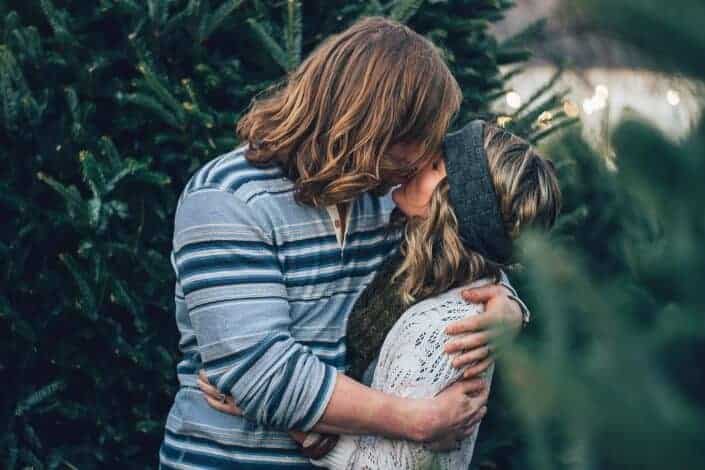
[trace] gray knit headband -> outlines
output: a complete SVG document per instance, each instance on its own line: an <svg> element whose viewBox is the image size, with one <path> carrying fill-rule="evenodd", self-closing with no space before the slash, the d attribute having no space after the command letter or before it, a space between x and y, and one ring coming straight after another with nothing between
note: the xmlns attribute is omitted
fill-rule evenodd
<svg viewBox="0 0 705 470"><path fill-rule="evenodd" d="M492 261L503 264L509 261L511 254L511 241L505 231L496 193L493 186L484 146L484 121L474 120L458 131L448 134L444 140L444 153L451 204L458 220L460 236L467 247Z"/></svg>

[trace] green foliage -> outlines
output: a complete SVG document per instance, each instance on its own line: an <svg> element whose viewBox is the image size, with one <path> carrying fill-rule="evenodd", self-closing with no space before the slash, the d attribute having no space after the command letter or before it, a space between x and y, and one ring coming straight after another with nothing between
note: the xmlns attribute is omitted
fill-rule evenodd
<svg viewBox="0 0 705 470"><path fill-rule="evenodd" d="M0 464L5 468L153 468L164 420L176 388L177 341L172 309L172 276L169 257L175 201L186 180L199 165L237 145L233 126L254 95L277 82L326 36L341 30L364 14L393 15L439 44L462 85L466 100L461 119L488 111L493 100L504 93L504 78L498 68L529 57L519 42L498 43L486 29L510 6L510 2L481 0L409 2L186 0L15 1L0 2L0 158L0 215L5 222L0 241L0 373L5 380L0 400Z"/></svg>
<svg viewBox="0 0 705 470"><path fill-rule="evenodd" d="M502 364L521 425L518 431L528 439L528 462L521 468L550 469L704 469L705 377L700 362L705 355L704 301L700 291L705 280L704 220L705 121L701 120L687 137L677 143L635 116L619 124L613 135L616 169L611 169L575 134L552 144L549 151L559 161L566 198L565 214L552 238L532 236L524 244L526 294L537 313L533 335L508 354ZM667 70L682 71L701 81L704 77L700 52L705 48L704 16L692 16L703 7L697 0L680 0L666 9L658 2L583 0L587 12L616 35L631 42ZM664 37L672 54L664 54Z"/></svg>

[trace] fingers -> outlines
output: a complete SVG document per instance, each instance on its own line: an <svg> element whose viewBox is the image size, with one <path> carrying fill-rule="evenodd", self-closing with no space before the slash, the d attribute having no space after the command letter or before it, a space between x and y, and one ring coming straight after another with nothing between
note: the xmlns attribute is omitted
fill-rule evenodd
<svg viewBox="0 0 705 470"><path fill-rule="evenodd" d="M199 388L203 393L205 399L210 406L222 412L234 415L242 415L242 412L239 407L235 404L234 397L222 393L208 381L208 379L203 370L201 370L198 375L197 384Z"/></svg>
<svg viewBox="0 0 705 470"><path fill-rule="evenodd" d="M497 284L493 284L471 289L466 289L460 292L463 299L469 302L476 303L486 303L493 298L499 295L506 295L505 287Z"/></svg>
<svg viewBox="0 0 705 470"><path fill-rule="evenodd" d="M461 368L464 366L469 365L475 362L486 358L490 355L491 349L490 344L482 347L471 350L457 356L452 362L452 366L456 368Z"/></svg>
<svg viewBox="0 0 705 470"><path fill-rule="evenodd" d="M466 379L478 377L482 374L487 371L494 361L494 357L486 357L486 358L467 368L463 373L463 377Z"/></svg>
<svg viewBox="0 0 705 470"><path fill-rule="evenodd" d="M468 423L464 428L462 433L463 437L467 437L472 435L476 430L476 428L480 421L483 419L487 412L487 408L488 407L484 406L478 410L476 414L475 412L472 417Z"/></svg>
<svg viewBox="0 0 705 470"><path fill-rule="evenodd" d="M449 335L455 335L463 333L479 332L492 326L496 321L493 315L488 315L484 313L468 316L460 320L448 324L445 329L445 333Z"/></svg>
<svg viewBox="0 0 705 470"><path fill-rule="evenodd" d="M223 394L220 393L217 388L210 384L207 379L204 373L201 371L197 380L197 384L201 391L207 396L217 400L222 398Z"/></svg>
<svg viewBox="0 0 705 470"><path fill-rule="evenodd" d="M304 443L308 434L308 433L302 431L294 430L289 430L288 432L291 437L297 442L300 444Z"/></svg>
<svg viewBox="0 0 705 470"><path fill-rule="evenodd" d="M463 350L470 350L483 347L487 345L493 336L491 332L487 331L483 331L478 333L469 334L461 338L447 341L444 346L444 351L447 353L451 353Z"/></svg>
<svg viewBox="0 0 705 470"><path fill-rule="evenodd" d="M484 380L480 379L471 379L469 380L464 380L460 381L462 390L465 395L474 396L478 395L486 389L487 385Z"/></svg>
<svg viewBox="0 0 705 470"><path fill-rule="evenodd" d="M209 395L204 395L205 399L210 406L215 409L221 412L233 415L240 415L241 413L238 407L234 403L233 397L227 396L224 403L214 398Z"/></svg>

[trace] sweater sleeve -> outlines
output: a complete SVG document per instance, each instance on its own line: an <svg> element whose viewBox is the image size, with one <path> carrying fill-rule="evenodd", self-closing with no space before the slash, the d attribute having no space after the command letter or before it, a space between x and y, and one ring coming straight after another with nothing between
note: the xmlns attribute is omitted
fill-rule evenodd
<svg viewBox="0 0 705 470"><path fill-rule="evenodd" d="M256 211L232 194L220 189L203 188L187 194L181 200L176 210L174 238L175 267L198 343L198 350L210 381L222 392L231 394L246 418L274 428L308 430L321 418L333 392L337 373L335 368L324 363L307 348L293 338L290 329L292 323L283 274L278 260L272 225L263 211Z"/></svg>

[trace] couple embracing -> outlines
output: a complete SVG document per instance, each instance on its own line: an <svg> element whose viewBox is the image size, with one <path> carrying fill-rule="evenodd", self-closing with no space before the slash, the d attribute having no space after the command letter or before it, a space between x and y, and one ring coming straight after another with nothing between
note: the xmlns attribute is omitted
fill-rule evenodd
<svg viewBox="0 0 705 470"><path fill-rule="evenodd" d="M191 177L177 204L171 261L176 274L175 301L182 359L177 368L180 386L167 419L159 460L161 468L314 469L421 469L433 464L445 469L466 469L471 459L480 421L484 417L493 367L492 346L498 335L514 337L530 317L502 270L512 260L512 243L529 224L550 228L560 208L560 194L553 165L535 153L528 143L493 124L476 120L449 134L448 129L461 104L462 92L433 44L407 27L383 18L366 18L322 43L278 89L255 101L236 129L245 145L208 162Z"/></svg>

